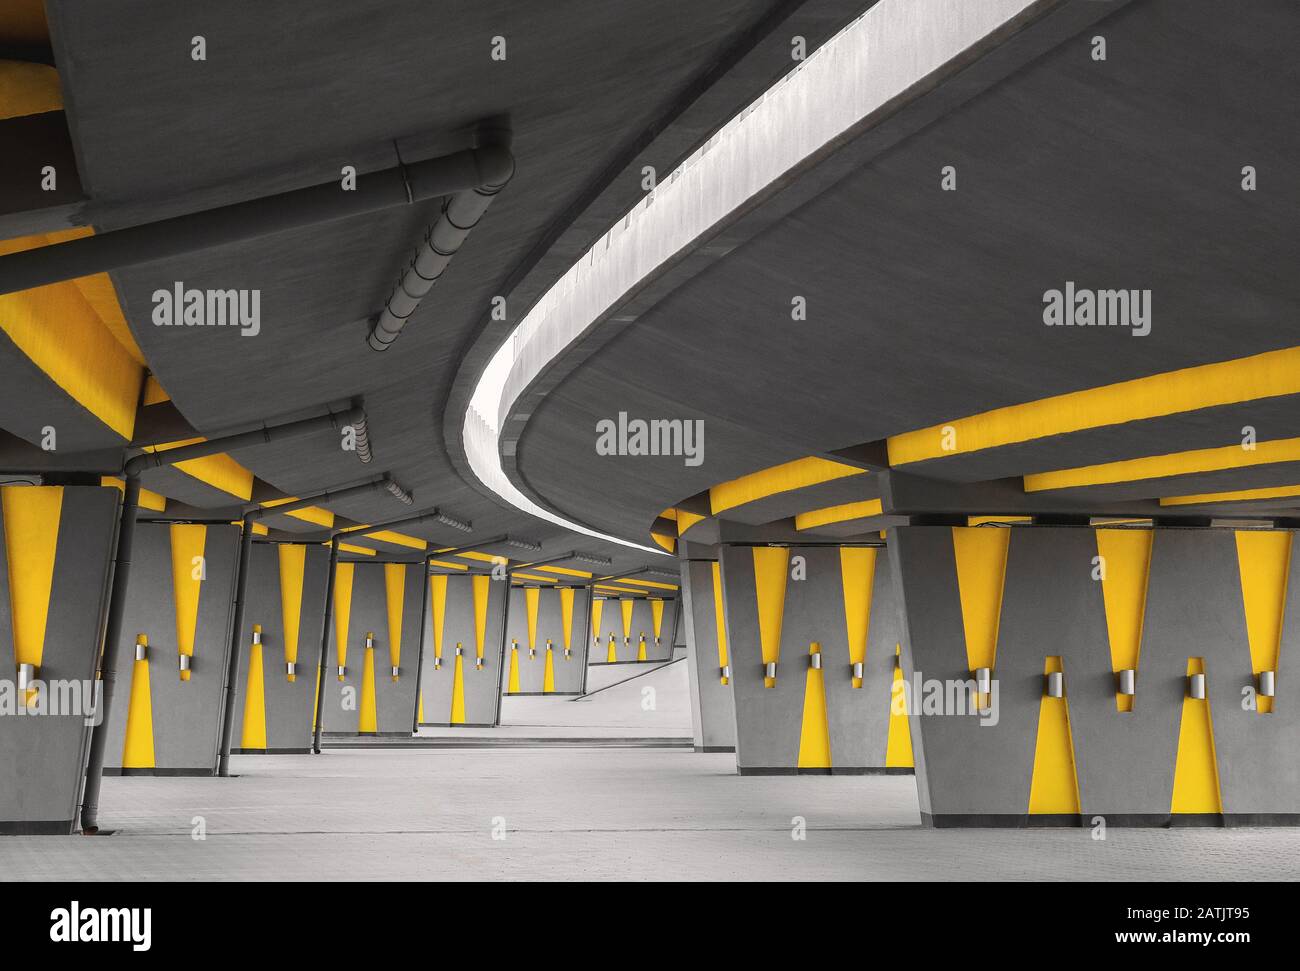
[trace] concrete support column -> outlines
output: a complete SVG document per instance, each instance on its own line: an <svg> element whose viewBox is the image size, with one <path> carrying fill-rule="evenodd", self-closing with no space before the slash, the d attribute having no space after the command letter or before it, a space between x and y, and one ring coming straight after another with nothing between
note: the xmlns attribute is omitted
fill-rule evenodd
<svg viewBox="0 0 1300 971"><path fill-rule="evenodd" d="M101 648L120 493L111 488L40 486L0 486L3 515L0 519L0 702L0 834L69 834L75 830L86 771L90 729L100 702L96 673Z"/></svg>
<svg viewBox="0 0 1300 971"><path fill-rule="evenodd" d="M892 570L883 550L873 546L835 547L722 546L720 562L732 687L735 707L737 764L740 774L856 774L912 771L911 749L905 718L890 713L899 639L899 624Z"/></svg>
<svg viewBox="0 0 1300 971"><path fill-rule="evenodd" d="M708 560L683 560L681 564L681 581L683 620L691 698L695 752L735 752L736 725L730 678L719 564Z"/></svg>
<svg viewBox="0 0 1300 971"><path fill-rule="evenodd" d="M922 819L933 826L1112 825L1207 825L1300 822L1300 778L1291 743L1300 733L1300 679L1286 678L1287 662L1300 649L1300 559L1293 555L1294 533L1282 531L907 526L889 530L889 549L903 590L903 658ZM1262 673L1279 669L1272 698L1261 695Z"/></svg>
<svg viewBox="0 0 1300 971"><path fill-rule="evenodd" d="M453 726L486 727L495 724L500 680L504 677L500 633L507 583L485 574L472 575L436 574L429 577L430 602L424 634L424 661L421 675L422 713L420 724L441 727Z"/></svg>
<svg viewBox="0 0 1300 971"><path fill-rule="evenodd" d="M512 588L502 695L581 694L589 640L584 634L589 589L579 587L523 586Z"/></svg>

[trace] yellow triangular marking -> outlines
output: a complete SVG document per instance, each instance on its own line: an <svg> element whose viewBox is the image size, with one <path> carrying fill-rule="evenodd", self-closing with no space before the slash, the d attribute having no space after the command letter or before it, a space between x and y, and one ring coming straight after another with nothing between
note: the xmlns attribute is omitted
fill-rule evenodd
<svg viewBox="0 0 1300 971"><path fill-rule="evenodd" d="M900 666L895 666L891 687L890 714L885 767L914 768L914 760L906 701L904 676ZM901 646L896 645L896 657L901 651Z"/></svg>
<svg viewBox="0 0 1300 971"><path fill-rule="evenodd" d="M154 743L149 659L146 655L145 660L135 660L133 664L131 688L123 750L122 762L123 768L152 768L156 767ZM136 641L147 646L147 638L142 633Z"/></svg>
<svg viewBox="0 0 1300 971"><path fill-rule="evenodd" d="M490 576L475 576L471 578L475 616L476 658L484 658L486 630L491 578ZM508 587L505 594L509 595Z"/></svg>
<svg viewBox="0 0 1300 971"><path fill-rule="evenodd" d="M377 733L377 714L375 650L364 650L363 672L358 717L358 731L364 733Z"/></svg>
<svg viewBox="0 0 1300 971"><path fill-rule="evenodd" d="M810 665L806 673L805 695L798 763L798 768L829 768L832 764L823 670ZM810 646L810 654L820 654L820 644L814 642Z"/></svg>
<svg viewBox="0 0 1300 971"><path fill-rule="evenodd" d="M281 544L277 547L281 594L281 606L284 635L284 646L285 660L297 663L305 568L306 546L302 544Z"/></svg>
<svg viewBox="0 0 1300 971"><path fill-rule="evenodd" d="M1293 533L1286 531L1241 530L1236 532L1240 578L1253 674L1268 670L1276 671L1278 665ZM1256 696L1257 712L1270 713L1273 709L1273 697Z"/></svg>
<svg viewBox="0 0 1300 971"><path fill-rule="evenodd" d="M560 590L561 611L562 615L563 645L566 650L571 650L572 645L571 641L573 609L575 597L575 590L570 588Z"/></svg>
<svg viewBox="0 0 1300 971"><path fill-rule="evenodd" d="M756 547L752 550L754 565L755 585L762 657L763 663L779 662L780 646L789 556L789 549L780 547ZM764 685L768 688L774 687L775 679L764 677Z"/></svg>
<svg viewBox="0 0 1300 971"><path fill-rule="evenodd" d="M203 525L173 524L170 528L174 603L176 623L176 642L179 653L193 656L202 578L205 571L204 554L207 527ZM187 682L190 678L190 671L180 671L180 679Z"/></svg>
<svg viewBox="0 0 1300 971"><path fill-rule="evenodd" d="M39 669L42 663L64 487L0 486L0 497L2 501L10 596L12 630L16 664L34 664Z"/></svg>
<svg viewBox="0 0 1300 971"><path fill-rule="evenodd" d="M458 654L455 658L452 697L451 701L450 724L464 724L466 720L464 677L464 658Z"/></svg>
<svg viewBox="0 0 1300 971"><path fill-rule="evenodd" d="M728 666L728 645L725 618L724 599L720 565L719 561L713 561L712 567L716 637L719 666L720 671ZM720 677L720 682L725 685L729 683L729 679L725 677Z"/></svg>
<svg viewBox="0 0 1300 971"><path fill-rule="evenodd" d="M430 582L433 632L435 657L441 660L448 577L444 575L430 577Z"/></svg>
<svg viewBox="0 0 1300 971"><path fill-rule="evenodd" d="M1104 566L1102 585L1110 649L1113 670L1138 669L1153 536L1153 531L1145 529L1097 529L1096 534L1098 553ZM1117 711L1128 712L1133 710L1134 697L1120 694L1116 690Z"/></svg>
<svg viewBox="0 0 1300 971"><path fill-rule="evenodd" d="M266 734L264 665L262 643L250 644L249 666L246 684L245 702L241 740L241 748L246 749L265 750L267 746Z"/></svg>
<svg viewBox="0 0 1300 971"><path fill-rule="evenodd" d="M385 572L385 583L388 629L388 640L391 662L390 667L400 667L404 593L407 570L407 565L400 563L384 564Z"/></svg>
<svg viewBox="0 0 1300 971"><path fill-rule="evenodd" d="M336 645L338 665L343 667L347 665L347 644L354 569L354 563L338 563L336 568L335 597L334 613L335 618Z"/></svg>
<svg viewBox="0 0 1300 971"><path fill-rule="evenodd" d="M1184 697L1175 770L1171 812L1175 814L1214 814L1222 811L1211 715L1207 690L1207 699L1193 699L1188 691ZM1188 658L1187 675L1205 674L1204 658Z"/></svg>
<svg viewBox="0 0 1300 971"><path fill-rule="evenodd" d="M1067 697L1052 698L1045 691L1040 703L1040 712L1028 812L1032 814L1079 814L1080 806ZM1060 656L1048 656L1045 661L1044 675L1063 672Z"/></svg>
<svg viewBox="0 0 1300 971"><path fill-rule="evenodd" d="M869 627L874 574L877 550L873 548L841 547L840 554L842 589L848 640L850 665L865 661ZM862 688L862 678L852 677L853 688Z"/></svg>
<svg viewBox="0 0 1300 971"><path fill-rule="evenodd" d="M1009 541L1011 530L1006 527L953 527L953 540L969 667L972 671L978 668L995 666L998 632Z"/></svg>

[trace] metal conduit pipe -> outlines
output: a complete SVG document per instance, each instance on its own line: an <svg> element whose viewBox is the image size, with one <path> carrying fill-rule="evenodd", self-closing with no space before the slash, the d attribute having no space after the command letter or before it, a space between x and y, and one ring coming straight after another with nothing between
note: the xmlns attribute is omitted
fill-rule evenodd
<svg viewBox="0 0 1300 971"><path fill-rule="evenodd" d="M385 477L355 486L322 491L280 505L250 509L244 513L241 523L241 540L233 605L233 620L231 641L228 654L226 676L223 684L221 741L216 772L218 777L228 777L233 735L234 708L242 653L246 595L249 576L254 522L267 516L285 514L322 502L336 501L368 493L382 487L388 488L393 482L390 478Z"/></svg>
<svg viewBox="0 0 1300 971"><path fill-rule="evenodd" d="M358 407L342 413L334 413L210 440L163 451L147 452L127 460L123 465L124 495L119 519L115 558L105 628L105 637L100 662L101 694L91 735L80 817L84 834L98 833L98 808L106 746L116 682L117 655L124 622L126 594L129 580L135 527L139 513L140 476L144 471L247 446L291 439L323 429L364 419L364 411Z"/></svg>
<svg viewBox="0 0 1300 971"><path fill-rule="evenodd" d="M506 145L495 142L436 158L358 175L354 189L344 190L338 180L301 189L28 250L0 257L0 295L9 293L331 221L474 190L478 187L505 184L514 170L513 158Z"/></svg>
<svg viewBox="0 0 1300 971"><path fill-rule="evenodd" d="M385 351L396 339L407 321L439 279L470 233L486 212L495 197L508 183L514 172L513 157L509 166L491 174L490 179L472 188L455 193L444 201L439 219L429 228L406 269L394 288L370 333L368 343L373 350ZM502 134L498 134L495 144L509 155Z"/></svg>

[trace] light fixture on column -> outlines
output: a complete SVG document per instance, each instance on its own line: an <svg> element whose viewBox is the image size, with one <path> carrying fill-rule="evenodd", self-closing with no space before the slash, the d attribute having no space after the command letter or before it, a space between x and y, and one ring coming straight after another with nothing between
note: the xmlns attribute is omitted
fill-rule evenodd
<svg viewBox="0 0 1300 971"><path fill-rule="evenodd" d="M17 688L19 692L23 692L33 690L33 685L37 675L37 669L35 665L31 663L20 663L18 666L18 675Z"/></svg>
<svg viewBox="0 0 1300 971"><path fill-rule="evenodd" d="M458 657L462 656L463 652L463 646L461 642L457 642L455 649L455 655Z"/></svg>
<svg viewBox="0 0 1300 971"><path fill-rule="evenodd" d="M257 645L262 645L262 633L260 625L255 625L252 634L252 644Z"/></svg>
<svg viewBox="0 0 1300 971"><path fill-rule="evenodd" d="M365 640L365 650L373 650L375 646L374 641L375 636L373 632L367 632Z"/></svg>
<svg viewBox="0 0 1300 971"><path fill-rule="evenodd" d="M340 682L345 681L346 677L346 667L343 665L339 665L337 669L337 677Z"/></svg>
<svg viewBox="0 0 1300 971"><path fill-rule="evenodd" d="M178 656L179 670L182 674L191 671L191 656L181 652Z"/></svg>
<svg viewBox="0 0 1300 971"><path fill-rule="evenodd" d="M1045 677L1045 688L1047 696L1053 698L1062 698L1064 694L1063 672L1049 672Z"/></svg>
<svg viewBox="0 0 1300 971"><path fill-rule="evenodd" d="M1119 694L1127 696L1134 696L1136 683L1136 670L1132 668L1121 669L1118 673L1118 690Z"/></svg>
<svg viewBox="0 0 1300 971"><path fill-rule="evenodd" d="M482 670L484 666L484 656L478 655L475 659L475 666L476 670Z"/></svg>
<svg viewBox="0 0 1300 971"><path fill-rule="evenodd" d="M135 647L135 661L146 661L148 650L148 643L146 634L139 634L137 640Z"/></svg>
<svg viewBox="0 0 1300 971"><path fill-rule="evenodd" d="M981 667L976 669L974 673L977 693L983 695L991 693L991 669L987 667Z"/></svg>
<svg viewBox="0 0 1300 971"><path fill-rule="evenodd" d="M729 665L723 665L720 669L720 678L723 684L728 683L731 675L731 670Z"/></svg>
<svg viewBox="0 0 1300 971"><path fill-rule="evenodd" d="M858 681L862 681L864 674L864 663L861 661L857 661L852 663L851 670L852 672L851 677Z"/></svg>
<svg viewBox="0 0 1300 971"><path fill-rule="evenodd" d="M809 653L809 665L811 669L818 670L822 669L822 659L820 651Z"/></svg>
<svg viewBox="0 0 1300 971"><path fill-rule="evenodd" d="M1191 698L1197 700L1203 700L1206 696L1206 679L1204 673L1196 673L1188 676L1188 693Z"/></svg>
<svg viewBox="0 0 1300 971"><path fill-rule="evenodd" d="M285 665L285 672L288 680L291 681L295 680L296 676L296 662L291 660L286 660Z"/></svg>
<svg viewBox="0 0 1300 971"><path fill-rule="evenodd" d="M1258 678L1258 694L1263 697L1271 698L1275 697L1275 672L1271 670L1264 670L1259 673Z"/></svg>
<svg viewBox="0 0 1300 971"><path fill-rule="evenodd" d="M775 681L776 677L777 666L777 662L766 662L764 666L764 678Z"/></svg>
<svg viewBox="0 0 1300 971"><path fill-rule="evenodd" d="M400 676L400 667L394 664L391 669L391 677L394 682L398 681Z"/></svg>

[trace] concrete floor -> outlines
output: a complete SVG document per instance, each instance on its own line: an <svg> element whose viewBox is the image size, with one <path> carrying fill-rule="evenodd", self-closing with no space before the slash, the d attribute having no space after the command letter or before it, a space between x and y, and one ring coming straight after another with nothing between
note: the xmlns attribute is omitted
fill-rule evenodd
<svg viewBox="0 0 1300 971"><path fill-rule="evenodd" d="M1097 842L1085 830L937 831L920 829L912 777L736 777L733 756L644 749L423 750L328 751L322 756L235 757L236 779L106 778L101 818L120 831L108 837L29 837L0 839L0 878L11 879L147 880L152 879L393 879L850 880L972 879L1267 880L1300 878L1300 830L1114 830ZM792 817L806 818L806 840L791 839ZM204 817L207 839L191 838L197 815Z"/></svg>

